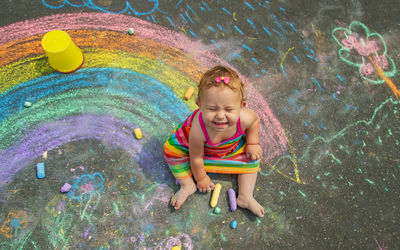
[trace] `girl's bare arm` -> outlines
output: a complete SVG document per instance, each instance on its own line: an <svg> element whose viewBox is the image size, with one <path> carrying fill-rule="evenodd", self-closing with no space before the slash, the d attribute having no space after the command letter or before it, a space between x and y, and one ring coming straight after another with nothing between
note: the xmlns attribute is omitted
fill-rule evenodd
<svg viewBox="0 0 400 250"><path fill-rule="evenodd" d="M208 188L210 184L210 179L206 173L204 166L204 162L203 158L204 152L204 143L205 139L198 120L197 115L193 121L192 127L189 134L189 153L191 170L201 192L202 191Z"/></svg>
<svg viewBox="0 0 400 250"><path fill-rule="evenodd" d="M246 135L246 153L247 157L253 160L257 160L261 158L262 156L262 152L261 148L259 144L258 132L259 128L259 119L256 113L253 111L249 109L245 109L241 114L241 122L245 131Z"/></svg>

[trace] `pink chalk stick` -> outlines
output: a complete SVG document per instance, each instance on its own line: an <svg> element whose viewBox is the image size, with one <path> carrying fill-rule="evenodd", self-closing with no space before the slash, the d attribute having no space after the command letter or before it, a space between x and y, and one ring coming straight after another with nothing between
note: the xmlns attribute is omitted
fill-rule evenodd
<svg viewBox="0 0 400 250"><path fill-rule="evenodd" d="M237 209L236 196L235 192L232 188L228 190L228 194L230 206L232 212L236 210Z"/></svg>
<svg viewBox="0 0 400 250"><path fill-rule="evenodd" d="M61 192L64 193L68 192L71 188L71 185L67 183L65 183L61 188Z"/></svg>

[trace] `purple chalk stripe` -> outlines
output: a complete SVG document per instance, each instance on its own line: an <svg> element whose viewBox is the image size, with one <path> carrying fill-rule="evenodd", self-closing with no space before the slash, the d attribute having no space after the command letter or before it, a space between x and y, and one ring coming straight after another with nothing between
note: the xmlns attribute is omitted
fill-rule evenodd
<svg viewBox="0 0 400 250"><path fill-rule="evenodd" d="M39 127L33 130L27 131L22 138L5 150L0 150L0 188L12 179L13 175L30 163L37 157L46 152L70 142L86 139L96 139L101 141L105 141L113 145L120 147L133 156L137 154L141 151L142 144L132 137L133 128L138 127L122 120L109 116L98 116L94 114L84 114L76 116L72 116L59 120L43 124Z"/></svg>

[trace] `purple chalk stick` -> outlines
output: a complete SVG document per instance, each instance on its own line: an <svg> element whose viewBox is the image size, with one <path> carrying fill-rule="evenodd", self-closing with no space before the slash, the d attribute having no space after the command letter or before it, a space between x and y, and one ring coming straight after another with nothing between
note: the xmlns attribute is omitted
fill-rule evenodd
<svg viewBox="0 0 400 250"><path fill-rule="evenodd" d="M236 210L237 209L236 196L235 192L232 188L228 190L228 194L230 206L232 212Z"/></svg>
<svg viewBox="0 0 400 250"><path fill-rule="evenodd" d="M61 188L61 192L64 193L68 192L71 188L71 185L67 183L65 183Z"/></svg>

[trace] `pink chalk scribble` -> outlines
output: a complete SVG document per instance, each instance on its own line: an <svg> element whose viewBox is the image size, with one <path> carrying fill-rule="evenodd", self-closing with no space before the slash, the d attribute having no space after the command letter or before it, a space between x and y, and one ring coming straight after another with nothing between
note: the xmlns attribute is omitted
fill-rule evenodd
<svg viewBox="0 0 400 250"><path fill-rule="evenodd" d="M341 42L344 46L350 50L355 49L359 55L365 57L373 55L374 61L384 70L388 68L389 64L387 58L383 55L377 55L380 49L375 41L371 40L364 41L363 39L358 37L354 35L349 35L348 37L343 39ZM370 63L365 63L360 66L361 68L361 73L365 76L370 76L374 71L374 66Z"/></svg>
<svg viewBox="0 0 400 250"><path fill-rule="evenodd" d="M388 248L385 246L381 246L375 237L374 238L374 239L377 245L379 250L383 250Z"/></svg>
<svg viewBox="0 0 400 250"><path fill-rule="evenodd" d="M341 41L342 44L347 48L351 50L352 49L356 47L357 44L358 46L358 39L354 36L351 35Z"/></svg>
<svg viewBox="0 0 400 250"><path fill-rule="evenodd" d="M351 49L355 49L361 56L369 56L369 55L378 53L380 49L375 41L371 40L364 41L363 39L359 39L355 36L351 35L341 41L341 42L345 47L351 50Z"/></svg>
<svg viewBox="0 0 400 250"><path fill-rule="evenodd" d="M372 64L370 63L366 63L368 64L363 64L365 65L361 66L361 72L364 76L368 76L372 74L374 72L374 68Z"/></svg>

